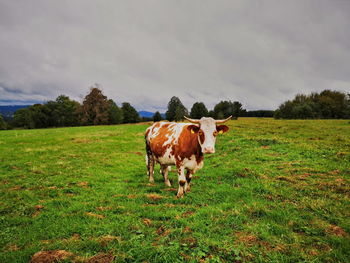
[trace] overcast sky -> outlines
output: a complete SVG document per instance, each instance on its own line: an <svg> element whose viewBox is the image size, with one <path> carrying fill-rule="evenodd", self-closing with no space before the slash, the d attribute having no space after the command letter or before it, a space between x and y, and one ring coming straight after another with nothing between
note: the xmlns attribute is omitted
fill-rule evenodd
<svg viewBox="0 0 350 263"><path fill-rule="evenodd" d="M0 0L0 105L25 104L55 99L61 93L79 101L88 93L89 87L95 83L99 83L108 97L113 99L119 104L127 100L139 110L164 111L171 96L178 96L189 110L194 102L203 101L210 110L220 100L238 100L248 109L274 109L285 100L293 98L295 94L322 90L327 88L350 92L350 0L253 1L220 1L216 0L180 1L153 1L51 0Z"/></svg>

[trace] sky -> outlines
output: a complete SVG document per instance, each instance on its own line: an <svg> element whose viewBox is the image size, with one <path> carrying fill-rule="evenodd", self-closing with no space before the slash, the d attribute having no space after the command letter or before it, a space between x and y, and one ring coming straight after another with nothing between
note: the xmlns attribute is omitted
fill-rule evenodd
<svg viewBox="0 0 350 263"><path fill-rule="evenodd" d="M81 102L91 86L99 84L104 94L118 103L129 102L138 110L157 111L164 112L171 97L177 95L188 109L197 101L204 102L209 109L222 100L240 101L247 110L275 109L283 102L294 97L298 92L307 94L328 89L350 92L350 0L295 0L286 1L274 0L231 1L211 0L172 1L160 0L129 1L103 0L0 0L0 105L27 104L52 100L62 93Z"/></svg>

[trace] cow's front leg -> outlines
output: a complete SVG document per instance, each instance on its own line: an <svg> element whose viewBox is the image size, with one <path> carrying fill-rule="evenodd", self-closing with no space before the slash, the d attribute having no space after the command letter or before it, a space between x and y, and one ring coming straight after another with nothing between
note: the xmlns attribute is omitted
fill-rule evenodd
<svg viewBox="0 0 350 263"><path fill-rule="evenodd" d="M185 190L184 188L187 181L186 182L186 178L184 172L184 167L182 166L180 167L178 167L178 180L179 186L177 196L178 198L182 198L184 195Z"/></svg>
<svg viewBox="0 0 350 263"><path fill-rule="evenodd" d="M168 178L168 165L161 165L161 171L164 178L164 181L165 185L169 186L170 188L171 184Z"/></svg>
<svg viewBox="0 0 350 263"><path fill-rule="evenodd" d="M191 188L190 184L193 173L193 171L189 170L187 170L186 177L185 192L190 192Z"/></svg>

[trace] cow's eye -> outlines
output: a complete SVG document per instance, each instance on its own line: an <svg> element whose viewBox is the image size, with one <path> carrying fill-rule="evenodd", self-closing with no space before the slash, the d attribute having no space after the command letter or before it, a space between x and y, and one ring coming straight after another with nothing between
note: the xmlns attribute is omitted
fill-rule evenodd
<svg viewBox="0 0 350 263"><path fill-rule="evenodd" d="M216 131L214 131L213 134L215 136L217 136L218 132Z"/></svg>

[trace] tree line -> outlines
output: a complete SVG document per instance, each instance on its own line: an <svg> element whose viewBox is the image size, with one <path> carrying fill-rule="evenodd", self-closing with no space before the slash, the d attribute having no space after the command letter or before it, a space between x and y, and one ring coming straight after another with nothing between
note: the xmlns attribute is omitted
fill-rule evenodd
<svg viewBox="0 0 350 263"><path fill-rule="evenodd" d="M95 85L90 88L90 92L85 97L82 103L72 100L67 95L61 95L56 98L56 100L47 102L42 104L35 104L26 108L19 109L14 113L13 120L6 124L3 119L0 119L0 127L3 122L3 128L16 127L29 128L27 129L54 127L64 127L90 125L102 125L126 123L135 123L140 121L139 115L135 108L127 102L122 103L120 108L112 99L108 99L102 92L99 86Z"/></svg>
<svg viewBox="0 0 350 263"><path fill-rule="evenodd" d="M58 127L80 126L85 125L103 125L127 123L134 123L142 121L159 121L163 119L162 115L157 111L152 118L140 117L135 108L129 102L123 102L120 108L112 99L108 99L97 84L90 88L90 92L85 97L81 103L70 99L68 96L62 95L58 96L55 101L49 101L42 104L37 104L17 110L14 114L13 120L7 121L0 115L0 129L8 129L14 127L19 127L31 129L35 128ZM272 117L284 119L342 118L350 118L350 94L346 94L338 91L325 90L320 93L312 93L309 95L298 94L293 100L289 100L280 105L276 111L267 110L249 111L245 110L240 102L236 101L221 101L215 105L212 110L208 110L203 102L195 102L189 111L183 104L179 98L174 95L169 101L165 115L165 119L169 121L182 121L186 115L198 120L202 117L211 117L217 119L221 119L226 118L232 115L234 119L241 117Z"/></svg>
<svg viewBox="0 0 350 263"><path fill-rule="evenodd" d="M350 119L350 93L347 94L342 92L329 90L325 90L319 93L314 92L309 95L297 94L293 100L289 100L280 105L278 109L274 112L274 117L278 119Z"/></svg>

